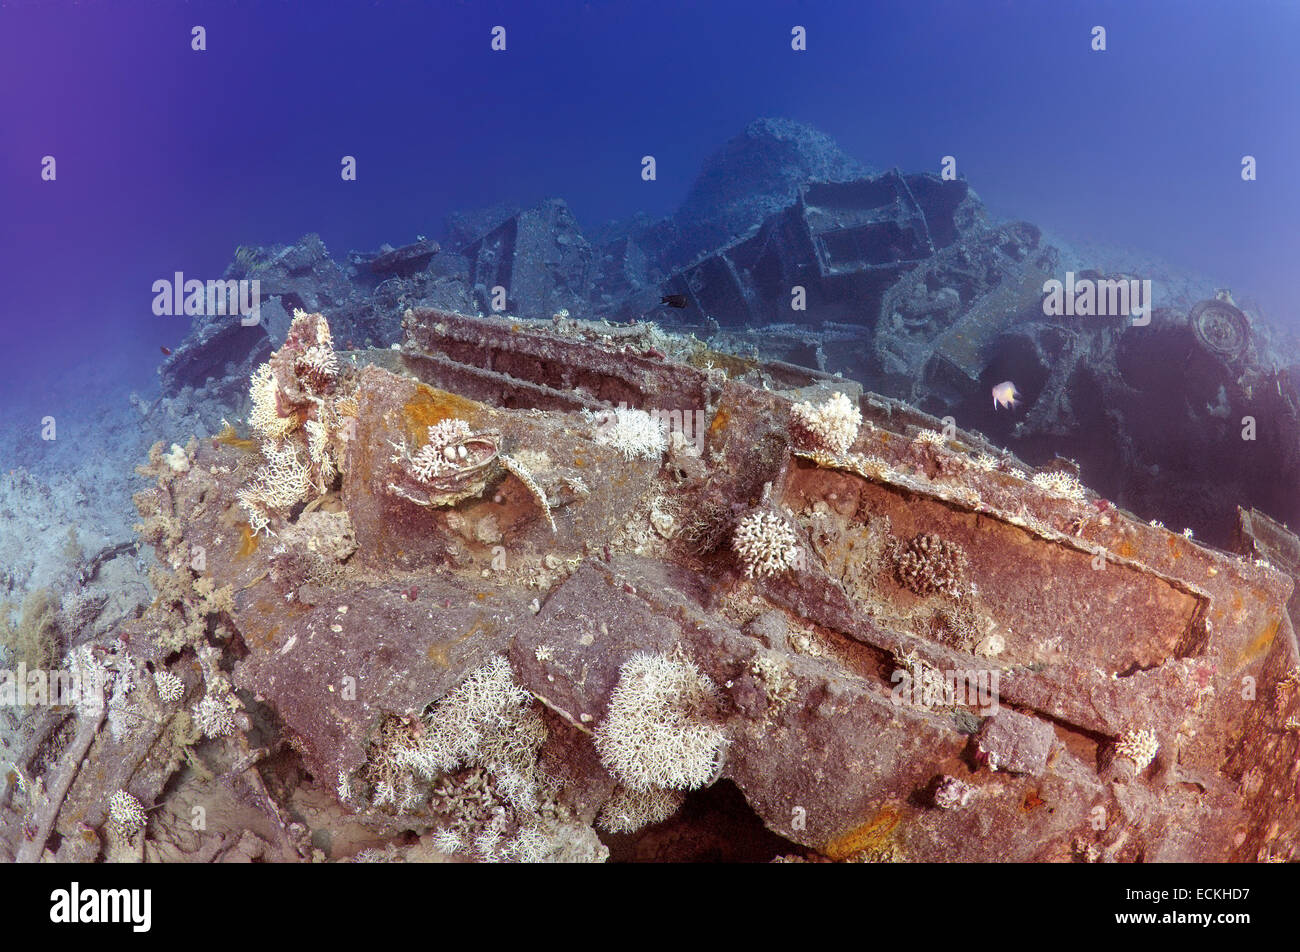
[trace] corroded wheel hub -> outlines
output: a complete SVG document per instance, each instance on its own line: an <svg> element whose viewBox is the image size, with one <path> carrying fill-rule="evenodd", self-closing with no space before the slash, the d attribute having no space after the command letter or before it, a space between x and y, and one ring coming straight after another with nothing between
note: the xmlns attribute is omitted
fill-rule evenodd
<svg viewBox="0 0 1300 952"><path fill-rule="evenodd" d="M1189 320L1193 331L1201 345L1209 352L1227 361L1237 360L1244 353L1249 339L1249 321L1239 309L1224 301L1210 300L1197 304L1190 313Z"/></svg>

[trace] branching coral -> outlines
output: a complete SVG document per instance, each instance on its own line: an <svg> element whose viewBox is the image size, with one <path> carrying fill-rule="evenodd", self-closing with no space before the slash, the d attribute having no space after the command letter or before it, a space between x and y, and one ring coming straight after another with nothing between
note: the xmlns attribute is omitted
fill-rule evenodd
<svg viewBox="0 0 1300 952"><path fill-rule="evenodd" d="M268 443L261 448L266 461L255 477L254 483L259 499L272 509L285 510L306 499L313 486L310 469L300 458L298 448L292 444L284 443L278 444Z"/></svg>
<svg viewBox="0 0 1300 952"><path fill-rule="evenodd" d="M619 681L611 695L608 709L594 739L603 764L629 789L644 792L657 788L695 789L709 783L717 772L725 745L725 732L711 720L716 702L714 685L686 658L670 658L662 654L637 653L621 665Z"/></svg>
<svg viewBox="0 0 1300 952"><path fill-rule="evenodd" d="M466 846L464 837L460 832L450 829L441 829L434 835L433 844L438 851L448 854L455 854L463 852Z"/></svg>
<svg viewBox="0 0 1300 952"><path fill-rule="evenodd" d="M536 700L516 683L508 662L500 655L474 671L424 716L386 716L359 777L370 785L369 806L389 806L399 812L422 811L439 825L434 844L444 853L469 853L484 861L602 861L608 854L587 825L575 822L572 809L556 801L557 784L541 772L536 758L547 734ZM340 774L340 799L351 799L354 792L349 774Z"/></svg>
<svg viewBox="0 0 1300 952"><path fill-rule="evenodd" d="M344 438L341 414L333 395L340 374L328 323L322 315L296 311L285 344L251 376L249 428L262 440L262 451L267 461L254 476L252 484L238 494L254 534L271 534L271 516L313 496L327 493L338 473ZM338 397L340 405L348 398Z"/></svg>
<svg viewBox="0 0 1300 952"><path fill-rule="evenodd" d="M125 838L130 838L145 827L147 817L139 801L125 790L118 790L109 800L109 825L116 834Z"/></svg>
<svg viewBox="0 0 1300 952"><path fill-rule="evenodd" d="M279 388L279 399L282 405L300 406L320 398L332 389L339 374L339 364L333 348L332 336L327 320L319 313L310 314L296 309L284 345L274 354L269 362Z"/></svg>
<svg viewBox="0 0 1300 952"><path fill-rule="evenodd" d="M290 409L282 415L278 386L271 364L265 363L258 367L250 379L251 408L249 418L250 428L263 438L269 440L279 440L286 437L301 425L301 417Z"/></svg>
<svg viewBox="0 0 1300 952"><path fill-rule="evenodd" d="M422 726L418 719L408 716L387 715L381 720L376 737L371 746L367 763L360 769L359 778L370 785L369 806L378 807L396 803L396 789L412 779L413 768L412 761L417 757ZM352 775L340 771L337 790L340 801L349 802L357 792L352 783Z"/></svg>
<svg viewBox="0 0 1300 952"><path fill-rule="evenodd" d="M499 656L474 672L454 691L440 702L429 717L421 750L423 766L445 771L460 765L478 764L490 772L506 797L517 805L534 806L535 791L540 779L537 774L537 752L546 739L547 732L532 695L516 684L508 662Z"/></svg>
<svg viewBox="0 0 1300 952"><path fill-rule="evenodd" d="M481 858L492 860L501 858L497 852L503 836L518 820L518 813L499 791L489 774L481 766L439 779L430 790L430 812L439 819L441 826L438 837L444 843L439 848L444 852L475 852L474 845L487 833L492 844L490 856L480 849Z"/></svg>
<svg viewBox="0 0 1300 952"><path fill-rule="evenodd" d="M967 557L961 546L933 534L920 534L900 548L895 559L895 575L902 584L918 595L941 593L958 598L963 590Z"/></svg>
<svg viewBox="0 0 1300 952"><path fill-rule="evenodd" d="M166 671L159 670L154 675L154 682L159 699L168 703L180 700L184 693L184 683L182 679Z"/></svg>
<svg viewBox="0 0 1300 952"><path fill-rule="evenodd" d="M1127 769L1128 774L1135 775L1146 769L1150 765L1159 749L1159 744L1154 732L1147 730L1129 730L1116 745L1115 754L1117 765Z"/></svg>
<svg viewBox="0 0 1300 952"><path fill-rule="evenodd" d="M314 394L324 394L333 383L339 372L339 363L333 347L331 330L325 318L319 314L307 314L300 310L296 310L287 343L296 337L301 343L301 351L294 355L294 373Z"/></svg>
<svg viewBox="0 0 1300 952"><path fill-rule="evenodd" d="M316 420L309 420L303 425L308 437L308 454L310 462L309 471L313 488L318 495L327 492L337 473L337 467L331 451L331 435L326 425Z"/></svg>
<svg viewBox="0 0 1300 952"><path fill-rule="evenodd" d="M299 458L299 450L294 444L266 442L261 449L266 461L255 474L250 485L238 491L237 496L248 517L250 526L255 534L263 531L270 535L270 514L276 512L285 512L298 503L307 499L315 485L310 468Z"/></svg>
<svg viewBox="0 0 1300 952"><path fill-rule="evenodd" d="M617 450L627 459L655 459L661 457L668 445L666 429L663 423L645 411L622 407L600 413L583 411L584 418L595 425L594 438L598 444L609 446Z"/></svg>
<svg viewBox="0 0 1300 952"><path fill-rule="evenodd" d="M677 812L684 800L684 794L680 791L656 787L644 790L636 790L620 785L602 808L597 818L597 826L611 833L630 833L667 819Z"/></svg>
<svg viewBox="0 0 1300 952"><path fill-rule="evenodd" d="M411 473L421 481L426 482L455 471L465 465L467 452L463 442L471 436L471 428L466 421L459 419L447 419L427 428L427 442L410 459ZM400 457L394 456L392 460L397 463Z"/></svg>
<svg viewBox="0 0 1300 952"><path fill-rule="evenodd" d="M195 725L202 735L209 738L225 736L234 732L235 728L233 714L228 702L223 698L208 694L191 709Z"/></svg>
<svg viewBox="0 0 1300 952"><path fill-rule="evenodd" d="M391 717L382 724L379 739L364 775L381 793L390 801L410 776L431 780L462 767L480 766L492 776L496 789L518 809L535 809L544 780L537 769L537 752L546 738L546 729L531 694L517 685L506 658L498 656L469 675L458 687L437 703L424 722Z"/></svg>
<svg viewBox="0 0 1300 952"><path fill-rule="evenodd" d="M1086 502L1086 490L1076 477L1069 473L1055 471L1035 474L1031 479L1035 486L1055 496L1070 499L1077 502Z"/></svg>
<svg viewBox="0 0 1300 952"><path fill-rule="evenodd" d="M395 468L394 475L388 485L389 492L419 505L437 507L450 506L483 492L498 460L500 434L492 429L476 434L465 420L447 419L429 427L425 444L412 454L403 441L392 445L397 452L389 458Z"/></svg>
<svg viewBox="0 0 1300 952"><path fill-rule="evenodd" d="M922 429L917 432L913 438L913 442L921 444L925 444L942 448L947 446L947 439L941 432L930 429Z"/></svg>
<svg viewBox="0 0 1300 952"><path fill-rule="evenodd" d="M856 439L862 422L860 410L846 395L837 391L833 396L815 406L808 402L796 404L792 409L790 425L791 435L795 445L804 450L822 450L839 455L845 454Z"/></svg>
<svg viewBox="0 0 1300 952"><path fill-rule="evenodd" d="M706 483L703 491L693 495L685 507L686 519L680 534L692 552L700 556L712 554L731 535L734 525L734 518L730 505L713 497Z"/></svg>
<svg viewBox="0 0 1300 952"><path fill-rule="evenodd" d="M798 538L790 522L771 510L755 510L740 520L733 533L732 547L745 565L746 575L750 577L776 575L795 567L800 557Z"/></svg>
<svg viewBox="0 0 1300 952"><path fill-rule="evenodd" d="M526 824L504 848L505 855L521 863L555 863L602 862L608 858L609 850L601 843L594 830L585 824L563 819L549 818Z"/></svg>

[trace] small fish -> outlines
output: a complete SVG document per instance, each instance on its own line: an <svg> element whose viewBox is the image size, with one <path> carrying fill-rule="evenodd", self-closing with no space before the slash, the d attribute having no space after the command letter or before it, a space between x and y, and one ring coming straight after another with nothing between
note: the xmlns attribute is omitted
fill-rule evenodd
<svg viewBox="0 0 1300 952"><path fill-rule="evenodd" d="M163 355L169 356L172 354L172 350L165 346L160 345L160 349Z"/></svg>
<svg viewBox="0 0 1300 952"><path fill-rule="evenodd" d="M665 304L671 307L678 308L686 308L688 303L686 294L670 294L661 297L661 304Z"/></svg>
<svg viewBox="0 0 1300 952"><path fill-rule="evenodd" d="M1003 407L1012 408L1016 407L1016 401L1023 396L1016 388L1012 381L1006 381L991 388L995 409Z"/></svg>

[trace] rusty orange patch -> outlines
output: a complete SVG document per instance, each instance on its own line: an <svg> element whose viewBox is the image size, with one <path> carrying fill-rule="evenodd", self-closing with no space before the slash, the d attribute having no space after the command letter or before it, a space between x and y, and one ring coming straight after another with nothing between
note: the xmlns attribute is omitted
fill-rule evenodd
<svg viewBox="0 0 1300 952"><path fill-rule="evenodd" d="M408 444L416 446L422 445L426 438L428 427L450 418L461 418L473 423L481 414L484 408L481 404L448 392L435 389L423 383L417 383L414 392L403 408L403 427Z"/></svg>
<svg viewBox="0 0 1300 952"><path fill-rule="evenodd" d="M709 429L711 433L717 433L724 429L728 425L731 415L729 410L725 407L719 407L719 408L710 424Z"/></svg>
<svg viewBox="0 0 1300 952"><path fill-rule="evenodd" d="M868 822L827 843L821 852L835 860L841 860L865 850L884 850L889 844L890 836L903 819L903 813L893 804L884 804Z"/></svg>
<svg viewBox="0 0 1300 952"><path fill-rule="evenodd" d="M247 558L255 552L260 544L257 535L253 533L250 525L246 522L239 527L240 537L240 544L237 550L237 556L241 558Z"/></svg>
<svg viewBox="0 0 1300 952"><path fill-rule="evenodd" d="M1230 670L1235 671L1249 664L1267 652L1273 643L1280 626L1280 618L1275 618L1266 627L1264 631L1245 646L1235 657L1230 666Z"/></svg>
<svg viewBox="0 0 1300 952"><path fill-rule="evenodd" d="M445 668L450 666L451 660L449 652L453 648L481 631L485 633L489 630L480 620L475 622L464 634L451 640L432 644L427 651L427 656L431 662Z"/></svg>
<svg viewBox="0 0 1300 952"><path fill-rule="evenodd" d="M282 624L276 624L265 629L261 629L254 626L246 626L243 632L247 644L259 648L268 652L273 648L282 629ZM255 606L260 616L265 617L268 612L273 611L278 607L275 603L262 598Z"/></svg>
<svg viewBox="0 0 1300 952"><path fill-rule="evenodd" d="M227 423L217 436L213 438L218 443L245 451L251 451L260 449L260 443L253 439L239 438L232 424Z"/></svg>

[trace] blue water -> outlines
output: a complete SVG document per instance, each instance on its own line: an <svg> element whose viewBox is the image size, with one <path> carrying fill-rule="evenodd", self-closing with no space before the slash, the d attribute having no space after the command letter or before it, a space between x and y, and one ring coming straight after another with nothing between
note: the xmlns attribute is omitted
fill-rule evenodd
<svg viewBox="0 0 1300 952"><path fill-rule="evenodd" d="M184 338L187 319L152 315L150 283L175 273L219 277L238 245L287 242L318 231L333 255L440 235L446 213L504 201L526 205L548 196L565 197L585 229L641 211L657 217L677 208L704 159L757 116L784 116L817 126L869 167L933 171L949 153L995 215L1028 219L1058 233L1141 248L1226 281L1279 322L1298 325L1292 282L1298 253L1300 119L1300 6L1292 2L761 2L546 2L0 4L0 266L3 276L0 400L9 421L121 398L117 391L155 389L160 349ZM1244 184L1238 171L1244 153L1258 157L1259 181ZM790 29L798 23L808 30L808 51L791 52ZM341 156L357 156L359 181L340 180ZM42 182L39 163L46 154L57 158L57 182ZM657 157L658 181L640 180L640 158ZM1090 29L1107 27L1107 52L1090 51ZM207 27L207 52L189 49L193 25ZM507 28L507 52L489 50L490 29Z"/></svg>

